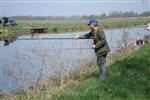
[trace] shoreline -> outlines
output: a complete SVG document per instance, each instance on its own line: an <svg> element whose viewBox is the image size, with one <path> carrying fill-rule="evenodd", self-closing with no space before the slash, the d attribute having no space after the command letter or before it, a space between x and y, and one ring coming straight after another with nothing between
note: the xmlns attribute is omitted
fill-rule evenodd
<svg viewBox="0 0 150 100"><path fill-rule="evenodd" d="M57 34L63 33L76 32L85 31L89 31L89 29L87 28L83 28L85 29L58 29L57 31L51 30L53 29L48 29L48 31L44 33L31 33L31 30L33 29L23 29L11 30L8 32L12 35L18 35L16 36L23 35L28 35L41 34L48 34L52 33ZM130 25L123 27L119 27L107 28L103 28L103 30L107 29L111 30L109 29L123 28L127 27L131 27L139 25L145 25L143 24L133 24L135 25Z"/></svg>
<svg viewBox="0 0 150 100"><path fill-rule="evenodd" d="M2 30L6 30L5 29L9 31L9 33L20 35L24 35L33 33L32 32L32 29L45 28L47 29L46 33L56 33L69 32L73 32L86 31L90 29L87 26L85 21L83 20L75 21L71 20L73 21L37 21L39 20L35 21L35 20L33 21L18 21L17 24L19 25L15 26L0 26L1 31ZM143 25L150 22L150 19L148 18L130 18L128 19L125 18L121 19L112 19L102 20L98 20L99 24L99 26L103 29L107 29L122 28L138 25ZM41 33L43 32L39 33L37 34L43 34Z"/></svg>

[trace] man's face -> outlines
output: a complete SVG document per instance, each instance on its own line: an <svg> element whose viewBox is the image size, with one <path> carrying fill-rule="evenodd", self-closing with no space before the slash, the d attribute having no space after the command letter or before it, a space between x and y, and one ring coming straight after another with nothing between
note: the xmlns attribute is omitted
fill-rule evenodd
<svg viewBox="0 0 150 100"><path fill-rule="evenodd" d="M89 24L91 25L88 25L91 30L95 29L94 28L94 25L93 24Z"/></svg>

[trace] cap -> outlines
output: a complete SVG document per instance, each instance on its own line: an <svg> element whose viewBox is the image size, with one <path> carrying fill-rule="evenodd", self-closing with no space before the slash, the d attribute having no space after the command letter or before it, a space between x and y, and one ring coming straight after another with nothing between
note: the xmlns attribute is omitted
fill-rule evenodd
<svg viewBox="0 0 150 100"><path fill-rule="evenodd" d="M94 24L92 25L97 24L97 20L94 18L92 19L90 19L87 25Z"/></svg>

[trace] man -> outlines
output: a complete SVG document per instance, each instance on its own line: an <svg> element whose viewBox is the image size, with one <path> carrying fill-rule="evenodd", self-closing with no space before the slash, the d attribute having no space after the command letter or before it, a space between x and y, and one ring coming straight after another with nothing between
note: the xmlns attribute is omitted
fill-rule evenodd
<svg viewBox="0 0 150 100"><path fill-rule="evenodd" d="M142 45L143 47L144 43L143 38L141 34L139 33L135 34L137 35L136 38L136 44L137 46L141 46Z"/></svg>
<svg viewBox="0 0 150 100"><path fill-rule="evenodd" d="M88 25L91 30L90 32L84 35L77 35L75 38L75 39L88 38L86 39L91 38L93 39L93 45L91 46L95 51L97 58L97 63L99 67L99 70L100 78L104 78L106 74L106 66L105 68L106 57L108 53L110 50L105 37L104 31L98 27L98 21L97 23L96 19L91 19L88 23Z"/></svg>
<svg viewBox="0 0 150 100"><path fill-rule="evenodd" d="M150 24L149 22L146 26L145 24L145 30L150 31Z"/></svg>

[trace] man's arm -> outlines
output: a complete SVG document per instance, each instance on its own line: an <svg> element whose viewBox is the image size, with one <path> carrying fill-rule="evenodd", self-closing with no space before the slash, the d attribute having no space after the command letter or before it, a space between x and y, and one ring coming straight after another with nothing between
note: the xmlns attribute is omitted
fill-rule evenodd
<svg viewBox="0 0 150 100"><path fill-rule="evenodd" d="M89 33L82 35L78 35L77 34L76 39L86 39L91 38L93 34L92 35L92 31L89 32Z"/></svg>

